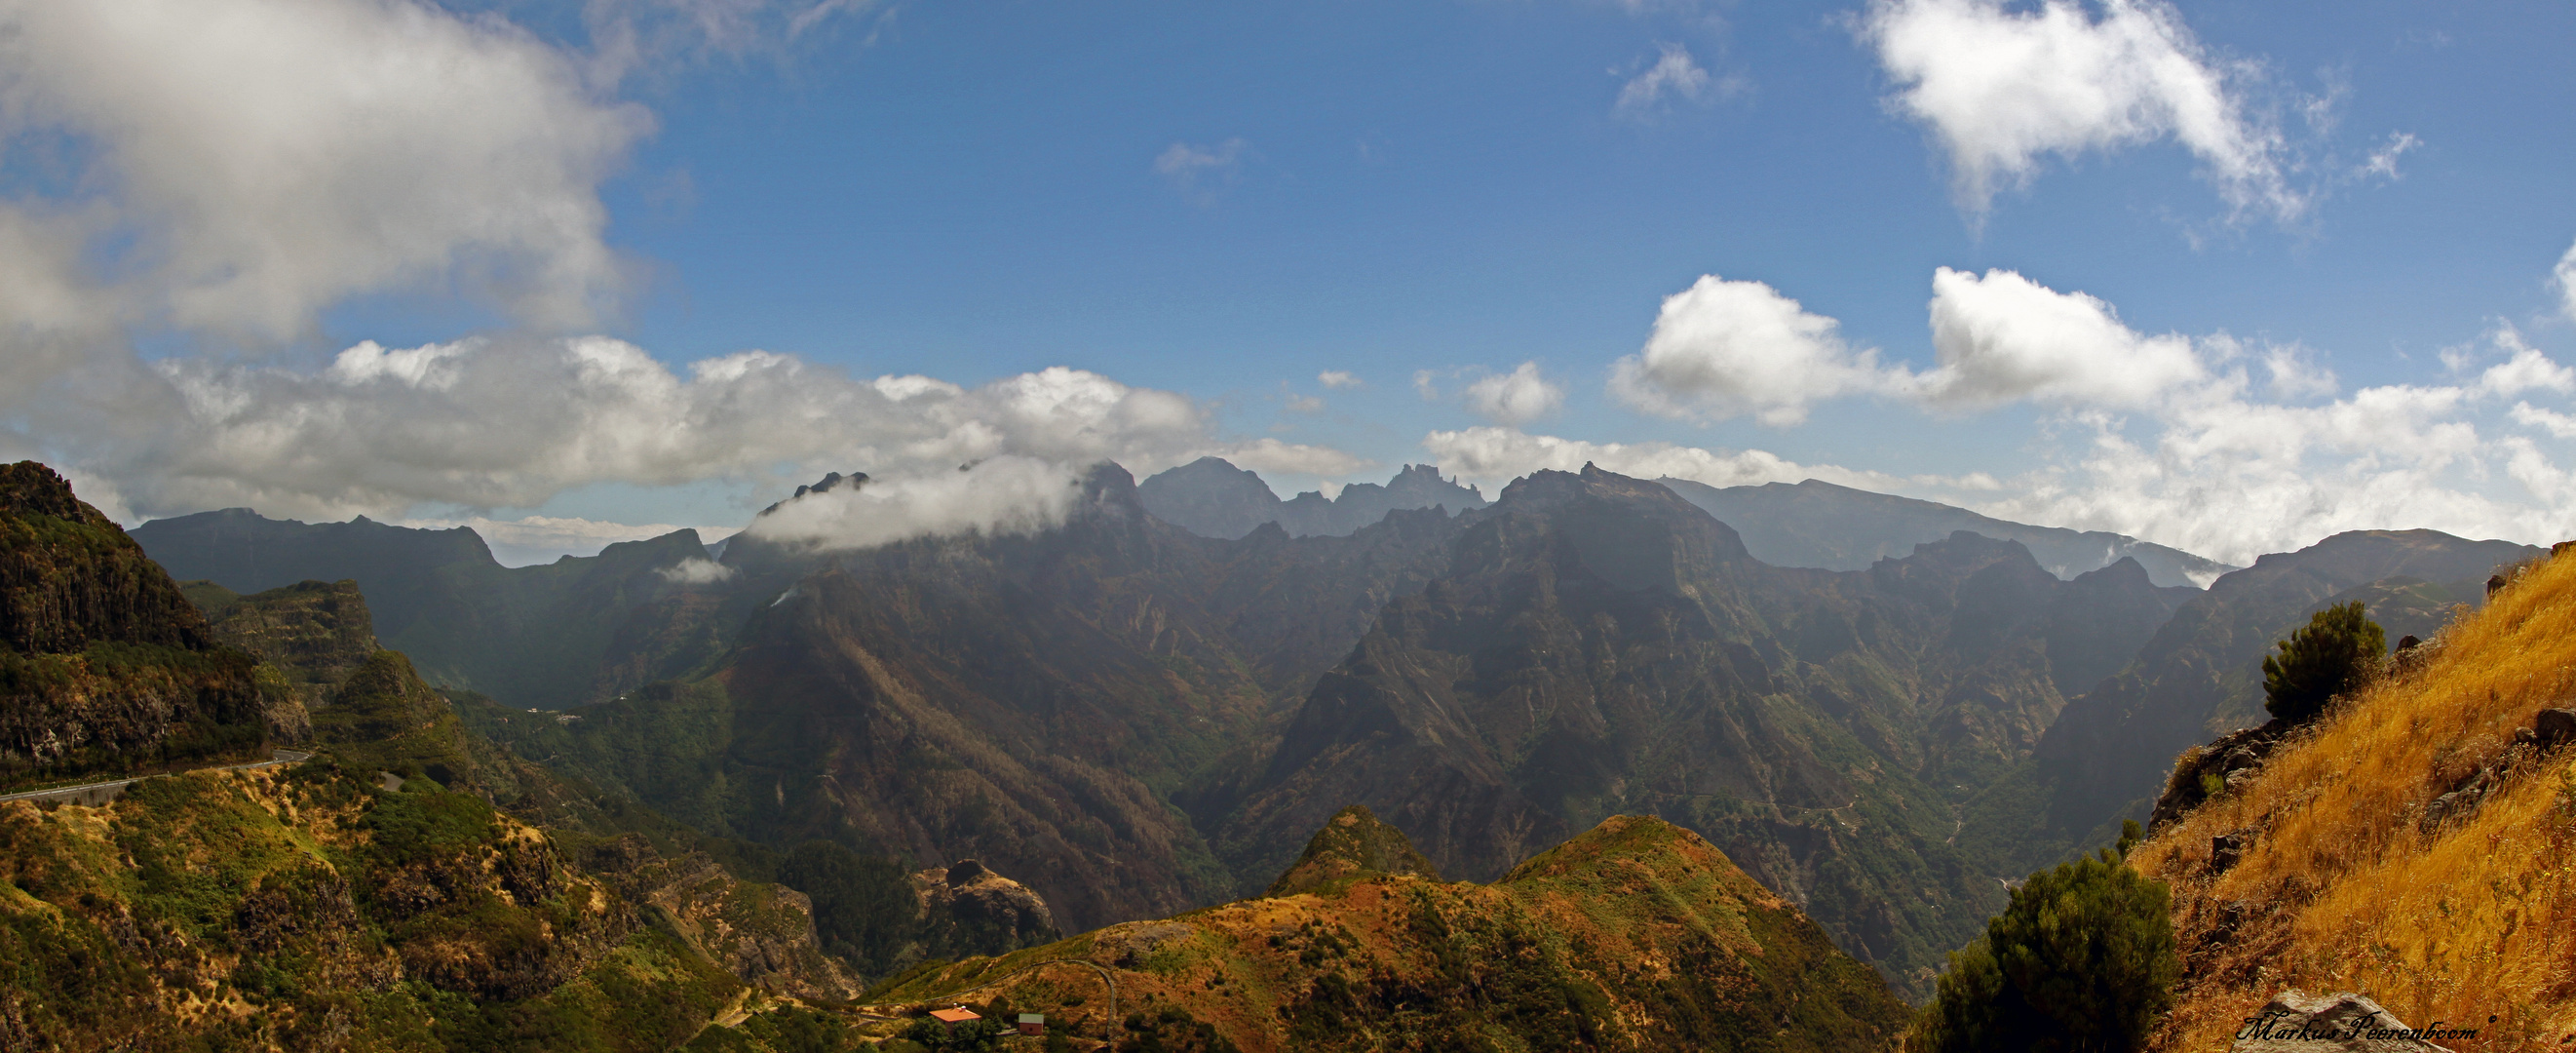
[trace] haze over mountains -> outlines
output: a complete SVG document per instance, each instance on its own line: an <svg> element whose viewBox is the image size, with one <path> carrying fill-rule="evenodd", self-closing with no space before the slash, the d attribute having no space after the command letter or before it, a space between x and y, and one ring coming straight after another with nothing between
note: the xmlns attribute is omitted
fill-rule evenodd
<svg viewBox="0 0 2576 1053"><path fill-rule="evenodd" d="M802 488L709 557L689 531L531 568L499 568L465 535L358 524L286 524L236 510L153 522L134 535L178 575L248 589L306 576L355 578L426 671L514 707L583 705L581 721L479 725L481 733L713 834L784 846L817 837L929 867L975 857L1030 883L1069 932L1252 894L1287 866L1298 841L1345 805L1364 804L1407 833L1444 875L1489 881L1530 853L1621 813L1655 814L1708 838L1757 880L1795 901L1841 946L1917 993L2017 877L2143 810L2171 756L2211 725L2248 719L2245 668L2320 602L2356 589L2429 627L2448 586L2531 550L2428 533L2344 535L2242 571L2133 539L2016 524L1820 483L1719 490L1590 470L1522 478L1492 502L1415 465L1384 486L1282 502L1253 474L1209 458L1139 483L1113 465L1093 470L1055 525L836 549L776 536L763 523L874 483L855 475Z"/></svg>

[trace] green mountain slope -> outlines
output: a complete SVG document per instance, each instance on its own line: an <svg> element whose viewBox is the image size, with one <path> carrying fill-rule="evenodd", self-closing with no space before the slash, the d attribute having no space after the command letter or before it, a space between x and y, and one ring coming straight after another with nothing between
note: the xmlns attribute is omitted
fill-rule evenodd
<svg viewBox="0 0 2576 1053"><path fill-rule="evenodd" d="M1120 1041L1119 1049L1358 1050L1689 1050L1858 1051L1891 1049L1909 1013L1869 968L1836 950L1819 928L1690 832L1651 817L1617 816L1522 863L1496 884L1479 885L1379 870L1375 854L1337 855L1341 849L1375 847L1394 857L1413 854L1392 828L1320 833L1300 869L1336 869L1342 878L1285 895L1240 901L1167 919L1121 925L999 958L973 959L918 974L871 997L913 1010L963 1001L991 1013L1039 1011L1054 1030ZM1110 1016L1105 980L1115 982L1116 1016Z"/></svg>

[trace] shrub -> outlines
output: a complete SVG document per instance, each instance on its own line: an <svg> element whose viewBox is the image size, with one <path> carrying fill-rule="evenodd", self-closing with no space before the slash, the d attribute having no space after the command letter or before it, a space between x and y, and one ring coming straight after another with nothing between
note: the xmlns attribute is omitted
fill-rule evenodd
<svg viewBox="0 0 2576 1053"><path fill-rule="evenodd" d="M2384 630L2365 616L2363 603L2355 601L2319 610L2306 627L2293 631L2289 639L2277 642L2278 654L2263 661L2267 710L2275 717L2297 724L2315 717L2333 697L2357 687L2386 651Z"/></svg>
<svg viewBox="0 0 2576 1053"><path fill-rule="evenodd" d="M1950 969L1937 980L1937 995L1918 1024L1924 1047L1939 1053L1978 1051L2131 1051L2141 1048L2149 1030L2172 1002L2171 989L2180 972L2166 886L2125 866L2121 856L2139 837L2132 820L2118 848L2035 874L2013 894L2005 911L1989 921L1986 934L1950 956Z"/></svg>

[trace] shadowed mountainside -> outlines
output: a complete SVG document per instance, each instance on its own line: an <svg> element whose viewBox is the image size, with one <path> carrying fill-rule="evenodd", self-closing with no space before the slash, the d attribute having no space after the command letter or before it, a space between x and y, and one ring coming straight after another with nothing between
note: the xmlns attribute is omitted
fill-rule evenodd
<svg viewBox="0 0 2576 1053"><path fill-rule="evenodd" d="M609 546L594 557L565 557L552 564L507 569L494 561L481 538L468 528L429 530L386 525L360 517L349 522L313 524L263 518L244 508L149 521L132 532L145 551L181 580L202 579L241 594L307 582L353 580L368 599L378 637L411 657L431 681L485 693L509 705L559 708L596 700L632 686L681 674L721 652L720 640L666 632L671 606L690 603L693 595L673 575L682 562L708 558L694 530Z"/></svg>
<svg viewBox="0 0 2576 1053"><path fill-rule="evenodd" d="M2013 523L1932 502L1864 491L1815 480L1720 488L1688 480L1666 478L1656 480L1738 531L1754 557L1773 565L1844 570L1864 569L1878 559L1903 555L1915 545L1963 531L2022 543L2042 566L2060 578L2071 578L2127 558L2135 559L2158 586L2201 586L2235 568L2190 553L2116 534Z"/></svg>
<svg viewBox="0 0 2576 1053"><path fill-rule="evenodd" d="M2016 544L1961 534L1855 573L1773 568L1752 559L1731 529L1661 486L1588 468L1582 474L1542 472L1520 481L1463 527L1439 578L1390 604L1347 659L1317 683L1263 763L1194 805L1237 873L1281 869L1296 832L1323 824L1335 802L1360 802L1410 834L1443 873L1475 879L1500 875L1528 846L1558 840L1618 812L1650 812L1709 836L1765 884L1798 902L1846 948L1919 985L1998 899L1986 862L1949 844L1961 821L1952 807L1991 774L2023 759L2082 680L2117 667L2190 590L2155 588L2133 560L2061 583Z"/></svg>
<svg viewBox="0 0 2576 1053"><path fill-rule="evenodd" d="M726 547L727 578L704 586L706 618L742 617L733 647L707 678L638 690L585 711L570 725L488 729L520 751L638 797L704 829L776 845L823 837L933 867L978 858L1036 888L1069 928L1167 914L1232 895L1238 883L1169 798L1251 740L1357 639L1388 600L1428 579L1456 522L1435 511L1399 512L1349 537L1290 538L1274 525L1232 543L1197 537L1146 514L1124 470L1105 465L1092 474L1076 511L1062 527L1028 535L928 538L856 551L820 551L768 542L757 525Z"/></svg>

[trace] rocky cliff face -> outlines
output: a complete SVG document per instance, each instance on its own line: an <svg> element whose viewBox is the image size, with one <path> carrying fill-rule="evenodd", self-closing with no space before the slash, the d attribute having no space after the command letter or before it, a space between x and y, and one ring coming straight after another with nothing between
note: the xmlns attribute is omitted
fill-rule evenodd
<svg viewBox="0 0 2576 1053"><path fill-rule="evenodd" d="M1367 870L1294 894L1242 901L1168 920L1129 923L995 959L972 959L915 975L877 999L894 1003L949 1004L946 993L988 983L964 998L987 1012L1041 1011L1052 1029L1149 1048L1273 1050L1428 1050L1476 1042L1481 1048L1836 1051L1892 1049L1908 1012L1867 967L1843 954L1789 902L1763 889L1704 840L1658 819L1622 815L1523 863L1496 885L1445 884L1432 877ZM1362 852L1390 860L1417 856L1390 828L1368 827ZM1316 836L1316 843L1348 848L1359 813ZM1026 969L1050 958L1087 962ZM1101 975L1115 982L1115 1017Z"/></svg>
<svg viewBox="0 0 2576 1053"><path fill-rule="evenodd" d="M203 618L172 581L121 529L75 496L66 482L40 463L22 462L0 468L0 787L88 775L181 766L261 753L266 704L251 655L215 645Z"/></svg>

